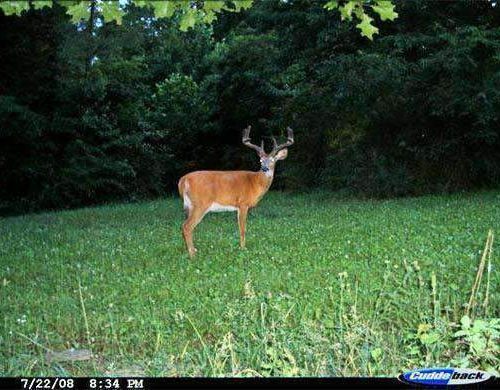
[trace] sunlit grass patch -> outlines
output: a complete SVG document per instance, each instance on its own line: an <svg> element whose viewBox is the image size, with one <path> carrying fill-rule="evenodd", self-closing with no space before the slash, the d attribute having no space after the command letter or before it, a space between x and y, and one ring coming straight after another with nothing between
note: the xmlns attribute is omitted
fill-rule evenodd
<svg viewBox="0 0 500 390"><path fill-rule="evenodd" d="M326 193L301 195L271 192L249 216L246 250L239 250L236 217L234 213L208 214L194 233L199 253L193 261L188 259L179 231L183 216L181 202L174 198L136 205L115 205L2 219L0 223L0 310L4 318L0 326L0 369L4 375L117 375L128 370L153 375L265 376L270 375L395 375L404 369L420 365L447 366L462 356L452 335L459 330L489 228L498 233L500 225L500 192L490 192L380 201L349 200ZM92 350L92 359L83 361L47 361L47 351L63 351L71 348ZM498 251L492 250L491 292L498 290ZM488 304L489 318L499 317L499 295L491 293ZM476 299L484 301L484 287ZM473 359L474 364L493 364Z"/></svg>

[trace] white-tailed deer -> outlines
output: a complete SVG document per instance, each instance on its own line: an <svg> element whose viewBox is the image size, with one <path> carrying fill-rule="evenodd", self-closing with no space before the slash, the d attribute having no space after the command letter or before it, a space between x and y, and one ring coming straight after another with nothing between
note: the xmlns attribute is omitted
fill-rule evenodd
<svg viewBox="0 0 500 390"><path fill-rule="evenodd" d="M268 155L264 149L263 141L260 147L250 142L250 125L243 132L243 144L255 150L260 158L261 169L257 172L249 171L197 171L187 174L180 179L178 185L180 195L183 199L186 213L186 219L182 227L183 236L190 256L194 256L196 250L193 244L193 231L207 212L232 211L237 211L240 236L240 247L245 248L245 228L247 215L250 208L255 207L268 190L273 180L275 164L279 160L287 158L287 148L294 143L292 128L287 128L287 141L279 145L273 137L274 148Z"/></svg>

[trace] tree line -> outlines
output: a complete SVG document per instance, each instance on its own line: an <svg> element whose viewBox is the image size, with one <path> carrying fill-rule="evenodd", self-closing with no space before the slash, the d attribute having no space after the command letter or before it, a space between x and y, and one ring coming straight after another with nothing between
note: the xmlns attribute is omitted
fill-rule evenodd
<svg viewBox="0 0 500 390"><path fill-rule="evenodd" d="M321 188L343 190L369 197L401 196L492 187L500 184L500 8L487 1L430 2L418 0L409 2L393 1L399 16L392 22L377 21L379 32L372 41L361 35L354 25L333 17L321 2L292 0L259 2L238 13L221 11L213 25L197 24L185 32L178 29L178 14L168 18L156 18L152 9L129 4L119 24L99 19L74 23L62 5L24 10L20 15L0 15L0 209L3 214L159 197L174 192L179 176L196 169L258 169L258 161L241 144L241 129L252 123L253 137L270 141L270 135L284 136L287 125L294 129L296 142L285 164L279 167L274 188L299 191Z"/></svg>

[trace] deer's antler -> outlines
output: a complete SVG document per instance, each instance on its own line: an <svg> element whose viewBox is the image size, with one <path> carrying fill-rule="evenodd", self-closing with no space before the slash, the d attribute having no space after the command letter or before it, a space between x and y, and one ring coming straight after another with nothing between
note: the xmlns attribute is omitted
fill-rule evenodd
<svg viewBox="0 0 500 390"><path fill-rule="evenodd" d="M289 127L287 127L287 140L285 143L278 145L278 144L274 137L273 138L273 142L274 146L272 152L269 154L274 155L280 151L290 146L294 143L293 132L293 130Z"/></svg>
<svg viewBox="0 0 500 390"><path fill-rule="evenodd" d="M242 141L244 145L253 149L256 150L259 155L265 155L264 144L262 140L261 145L260 147L256 145L251 143L250 134L251 126L248 126L248 127L244 129L243 134Z"/></svg>

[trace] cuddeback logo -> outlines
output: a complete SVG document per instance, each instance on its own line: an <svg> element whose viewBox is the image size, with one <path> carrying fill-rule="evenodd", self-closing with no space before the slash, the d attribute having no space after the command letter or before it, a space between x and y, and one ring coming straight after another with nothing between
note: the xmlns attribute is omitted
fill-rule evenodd
<svg viewBox="0 0 500 390"><path fill-rule="evenodd" d="M461 385L479 383L487 380L493 377L490 373L472 369L448 368L425 368L411 371L400 375L399 379L405 382L426 385L430 385L434 386L439 385Z"/></svg>

